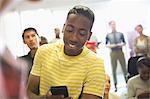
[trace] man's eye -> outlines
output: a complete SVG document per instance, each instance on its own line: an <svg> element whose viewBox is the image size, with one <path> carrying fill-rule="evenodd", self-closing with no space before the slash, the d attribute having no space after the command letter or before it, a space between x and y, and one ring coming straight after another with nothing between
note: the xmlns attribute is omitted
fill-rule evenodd
<svg viewBox="0 0 150 99"><path fill-rule="evenodd" d="M73 32L73 30L71 29L66 29L67 32Z"/></svg>
<svg viewBox="0 0 150 99"><path fill-rule="evenodd" d="M83 36L87 35L86 34L86 32L84 31L80 31L80 35Z"/></svg>
<svg viewBox="0 0 150 99"><path fill-rule="evenodd" d="M67 28L66 26L66 31L69 32L73 32L73 28L69 26Z"/></svg>
<svg viewBox="0 0 150 99"><path fill-rule="evenodd" d="M25 36L26 39L30 38L28 37L30 36Z"/></svg>

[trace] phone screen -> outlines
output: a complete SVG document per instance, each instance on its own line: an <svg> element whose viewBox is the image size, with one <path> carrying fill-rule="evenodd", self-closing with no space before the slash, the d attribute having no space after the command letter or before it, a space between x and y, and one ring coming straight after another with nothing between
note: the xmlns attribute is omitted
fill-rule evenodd
<svg viewBox="0 0 150 99"><path fill-rule="evenodd" d="M68 93L67 86L52 86L50 89L50 90L53 96L54 95L64 95L64 97L68 97Z"/></svg>

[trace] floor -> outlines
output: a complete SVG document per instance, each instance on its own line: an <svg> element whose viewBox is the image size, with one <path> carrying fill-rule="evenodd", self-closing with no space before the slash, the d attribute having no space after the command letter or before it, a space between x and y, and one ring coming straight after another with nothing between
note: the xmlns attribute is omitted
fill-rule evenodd
<svg viewBox="0 0 150 99"><path fill-rule="evenodd" d="M127 86L124 79L123 74L117 74L117 78L118 82L117 88L118 88L117 92L115 92L115 88L113 82L113 80L111 80L111 87L110 92L112 92L119 96L120 98L121 99L127 99Z"/></svg>

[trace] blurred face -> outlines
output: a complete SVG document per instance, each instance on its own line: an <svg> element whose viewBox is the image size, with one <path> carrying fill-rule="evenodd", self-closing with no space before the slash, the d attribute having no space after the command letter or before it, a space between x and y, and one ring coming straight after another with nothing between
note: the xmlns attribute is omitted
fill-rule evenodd
<svg viewBox="0 0 150 99"><path fill-rule="evenodd" d="M91 26L91 22L90 21L87 17L79 15L74 14L70 14L65 24L63 29L64 33L64 45L65 43L64 50L65 54L69 55L70 56L74 56L79 55L82 51L84 45L87 40L88 40Z"/></svg>
<svg viewBox="0 0 150 99"><path fill-rule="evenodd" d="M31 50L35 48L38 48L38 38L37 34L33 31L28 31L24 33L24 43L27 44L27 45Z"/></svg>
<svg viewBox="0 0 150 99"><path fill-rule="evenodd" d="M143 28L139 26L138 26L134 29L140 34L142 34Z"/></svg>
<svg viewBox="0 0 150 99"><path fill-rule="evenodd" d="M59 28L55 28L55 32L57 35L60 34L60 29Z"/></svg>
<svg viewBox="0 0 150 99"><path fill-rule="evenodd" d="M0 12L4 10L5 10L6 7L8 7L8 5L13 1L11 0L0 0Z"/></svg>
<svg viewBox="0 0 150 99"><path fill-rule="evenodd" d="M110 27L113 33L114 32L116 31L116 25L115 21L113 21L110 23Z"/></svg>
<svg viewBox="0 0 150 99"><path fill-rule="evenodd" d="M107 74L106 76L106 80L105 85L105 94L109 94L110 86L111 88L110 82L110 78Z"/></svg>
<svg viewBox="0 0 150 99"><path fill-rule="evenodd" d="M139 70L140 78L145 81L149 80L150 78L150 69L143 64L141 65L143 66L139 68Z"/></svg>

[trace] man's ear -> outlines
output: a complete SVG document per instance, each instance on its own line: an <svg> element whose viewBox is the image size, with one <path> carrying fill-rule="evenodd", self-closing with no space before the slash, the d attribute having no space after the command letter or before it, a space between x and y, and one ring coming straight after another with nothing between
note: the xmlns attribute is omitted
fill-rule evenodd
<svg viewBox="0 0 150 99"><path fill-rule="evenodd" d="M92 32L89 32L88 39L87 40L89 41L92 35Z"/></svg>

